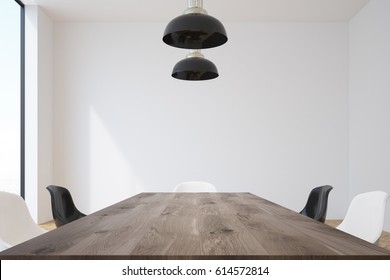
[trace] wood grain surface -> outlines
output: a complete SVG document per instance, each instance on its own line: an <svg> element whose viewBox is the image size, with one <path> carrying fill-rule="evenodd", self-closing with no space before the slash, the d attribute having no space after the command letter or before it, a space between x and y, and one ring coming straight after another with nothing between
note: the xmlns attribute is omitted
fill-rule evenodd
<svg viewBox="0 0 390 280"><path fill-rule="evenodd" d="M337 259L341 258L354 259L390 259L390 251L364 241L287 209L249 193L142 193L9 249L0 253L0 259Z"/></svg>

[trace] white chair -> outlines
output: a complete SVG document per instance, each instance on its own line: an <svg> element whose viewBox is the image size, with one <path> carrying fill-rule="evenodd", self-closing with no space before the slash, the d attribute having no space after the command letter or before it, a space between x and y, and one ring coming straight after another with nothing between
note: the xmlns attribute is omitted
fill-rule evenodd
<svg viewBox="0 0 390 280"><path fill-rule="evenodd" d="M349 207L346 215L344 219L337 229L341 230L371 243L377 242L381 235L383 228L385 213L386 203L389 196L388 194L382 191L374 191L372 192L363 193L354 197Z"/></svg>
<svg viewBox="0 0 390 280"><path fill-rule="evenodd" d="M48 231L41 228L36 224L32 218L25 202L21 197L15 194L4 192L0 192L0 234L1 244L5 247L13 246L28 240L44 233Z"/></svg>
<svg viewBox="0 0 390 280"><path fill-rule="evenodd" d="M0 240L0 252L9 248L12 247L12 246L8 244L1 239Z"/></svg>
<svg viewBox="0 0 390 280"><path fill-rule="evenodd" d="M213 184L207 182L197 181L192 181L188 182L184 182L179 184L174 188L174 192L217 192L217 190Z"/></svg>

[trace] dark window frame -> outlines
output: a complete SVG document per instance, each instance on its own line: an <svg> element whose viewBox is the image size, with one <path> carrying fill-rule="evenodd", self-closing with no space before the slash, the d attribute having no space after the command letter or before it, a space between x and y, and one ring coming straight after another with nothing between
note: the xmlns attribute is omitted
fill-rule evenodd
<svg viewBox="0 0 390 280"><path fill-rule="evenodd" d="M20 108L21 112L20 125L20 194L22 198L25 198L25 5L19 0L15 0L16 3L20 5L21 10L20 15L20 64L21 62L20 69Z"/></svg>

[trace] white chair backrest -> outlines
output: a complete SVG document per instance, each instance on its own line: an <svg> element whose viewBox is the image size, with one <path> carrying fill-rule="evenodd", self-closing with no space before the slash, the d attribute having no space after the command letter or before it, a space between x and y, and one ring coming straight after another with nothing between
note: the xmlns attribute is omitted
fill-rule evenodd
<svg viewBox="0 0 390 280"><path fill-rule="evenodd" d="M12 247L12 246L8 244L1 239L0 240L0 252L5 250L11 247Z"/></svg>
<svg viewBox="0 0 390 280"><path fill-rule="evenodd" d="M30 239L35 237L46 232L45 230L41 228L36 224L32 218L25 202L21 197L15 194L0 191L0 239L2 239L3 243L13 246Z"/></svg>
<svg viewBox="0 0 390 280"><path fill-rule="evenodd" d="M214 185L210 183L206 182L198 181L191 181L189 182L184 182L179 184L175 187L174 192L217 192L217 191Z"/></svg>
<svg viewBox="0 0 390 280"><path fill-rule="evenodd" d="M337 229L341 230L371 243L375 243L381 235L383 228L385 213L386 203L389 196L388 194L382 191L374 191L372 192L363 193L354 197L349 207L346 215L344 219Z"/></svg>

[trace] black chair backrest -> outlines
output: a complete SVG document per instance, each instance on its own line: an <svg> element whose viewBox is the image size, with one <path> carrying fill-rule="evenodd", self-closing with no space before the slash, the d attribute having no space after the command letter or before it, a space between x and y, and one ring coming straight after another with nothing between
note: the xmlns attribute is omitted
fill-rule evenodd
<svg viewBox="0 0 390 280"><path fill-rule="evenodd" d="M324 222L326 218L327 211L328 197L330 192L333 188L333 187L329 185L324 185L326 186L322 186L314 188L310 193L306 204L304 208L300 213L301 214L309 217L315 220L322 222Z"/></svg>
<svg viewBox="0 0 390 280"><path fill-rule="evenodd" d="M72 221L76 220L81 217L86 216L76 208L71 195L68 189L58 186L51 185L45 188L49 191L51 197L51 201L53 218L57 227L61 226Z"/></svg>

